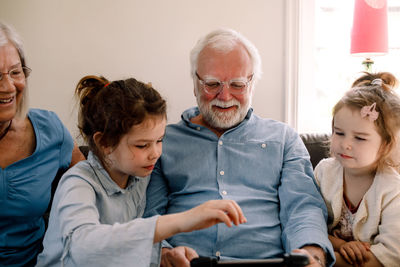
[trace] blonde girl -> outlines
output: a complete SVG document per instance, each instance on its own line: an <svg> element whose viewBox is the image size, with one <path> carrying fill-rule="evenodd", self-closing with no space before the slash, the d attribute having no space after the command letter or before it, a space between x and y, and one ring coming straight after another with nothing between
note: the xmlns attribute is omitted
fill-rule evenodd
<svg viewBox="0 0 400 267"><path fill-rule="evenodd" d="M366 73L354 82L352 87L335 106L333 110L331 153L332 157L321 161L315 169L315 175L328 208L328 223L329 237L335 251L336 259L336 266L400 266L400 177L397 171L399 160L397 156L398 135L400 127L400 100L398 96L393 90L397 83L395 77L389 73L380 73L374 74Z"/></svg>

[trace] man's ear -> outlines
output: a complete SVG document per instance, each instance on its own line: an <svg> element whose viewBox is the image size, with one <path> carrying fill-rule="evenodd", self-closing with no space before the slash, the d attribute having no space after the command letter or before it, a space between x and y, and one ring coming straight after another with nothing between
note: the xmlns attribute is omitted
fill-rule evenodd
<svg viewBox="0 0 400 267"><path fill-rule="evenodd" d="M95 144L99 150L103 152L104 155L106 155L110 154L112 150L111 149L110 147L102 145L101 143L101 139L103 135L101 132L97 132L93 135L93 139Z"/></svg>
<svg viewBox="0 0 400 267"><path fill-rule="evenodd" d="M198 84L196 84L196 79L193 79L193 88L194 96L197 97L197 95L199 92L198 93L199 87L198 89Z"/></svg>

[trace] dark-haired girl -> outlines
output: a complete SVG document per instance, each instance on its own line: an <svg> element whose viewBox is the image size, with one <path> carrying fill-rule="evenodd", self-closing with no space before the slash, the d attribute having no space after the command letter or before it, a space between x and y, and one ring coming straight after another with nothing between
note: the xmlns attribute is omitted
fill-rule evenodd
<svg viewBox="0 0 400 267"><path fill-rule="evenodd" d="M61 179L53 201L48 228L44 241L44 250L38 257L38 266L150 266L159 264L160 247L159 242L179 232L186 232L209 227L217 223L224 222L229 226L233 224L237 225L246 221L239 206L232 200L212 200L185 212L161 216L156 216L145 219L141 218L145 205L145 191L153 168L162 151L162 144L166 123L166 103L157 91L150 86L134 79L130 79L111 82L102 77L86 76L77 84L76 93L80 98L79 128L89 147L88 159L79 163L68 171Z"/></svg>

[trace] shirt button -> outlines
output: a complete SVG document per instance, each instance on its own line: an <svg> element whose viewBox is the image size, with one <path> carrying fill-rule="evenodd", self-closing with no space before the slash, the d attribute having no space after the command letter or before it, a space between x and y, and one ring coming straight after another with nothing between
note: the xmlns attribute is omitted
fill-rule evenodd
<svg viewBox="0 0 400 267"><path fill-rule="evenodd" d="M222 193L223 195L227 195L227 191L223 190Z"/></svg>
<svg viewBox="0 0 400 267"><path fill-rule="evenodd" d="M215 255L218 257L222 256L221 255L220 251L217 251Z"/></svg>
<svg viewBox="0 0 400 267"><path fill-rule="evenodd" d="M219 141L218 143L219 145L223 145L223 141Z"/></svg>
<svg viewBox="0 0 400 267"><path fill-rule="evenodd" d="M264 143L260 146L263 148L266 148L267 145Z"/></svg>
<svg viewBox="0 0 400 267"><path fill-rule="evenodd" d="M200 131L201 128L200 127L196 127L196 130Z"/></svg>
<svg viewBox="0 0 400 267"><path fill-rule="evenodd" d="M224 171L220 171L220 175L224 175Z"/></svg>

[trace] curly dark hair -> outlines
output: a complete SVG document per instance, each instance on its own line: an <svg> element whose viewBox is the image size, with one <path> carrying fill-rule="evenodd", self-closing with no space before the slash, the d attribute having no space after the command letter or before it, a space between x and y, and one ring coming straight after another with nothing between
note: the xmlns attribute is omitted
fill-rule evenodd
<svg viewBox="0 0 400 267"><path fill-rule="evenodd" d="M130 130L132 126L142 123L149 115L166 117L166 102L156 90L150 85L144 83L132 78L110 82L104 77L91 75L83 77L77 84L75 92L80 101L78 127L82 136L87 143L91 151L104 163L104 155L95 143L93 137L96 132L100 132L102 134L99 142L101 146L109 147L113 148L117 146L121 138Z"/></svg>

